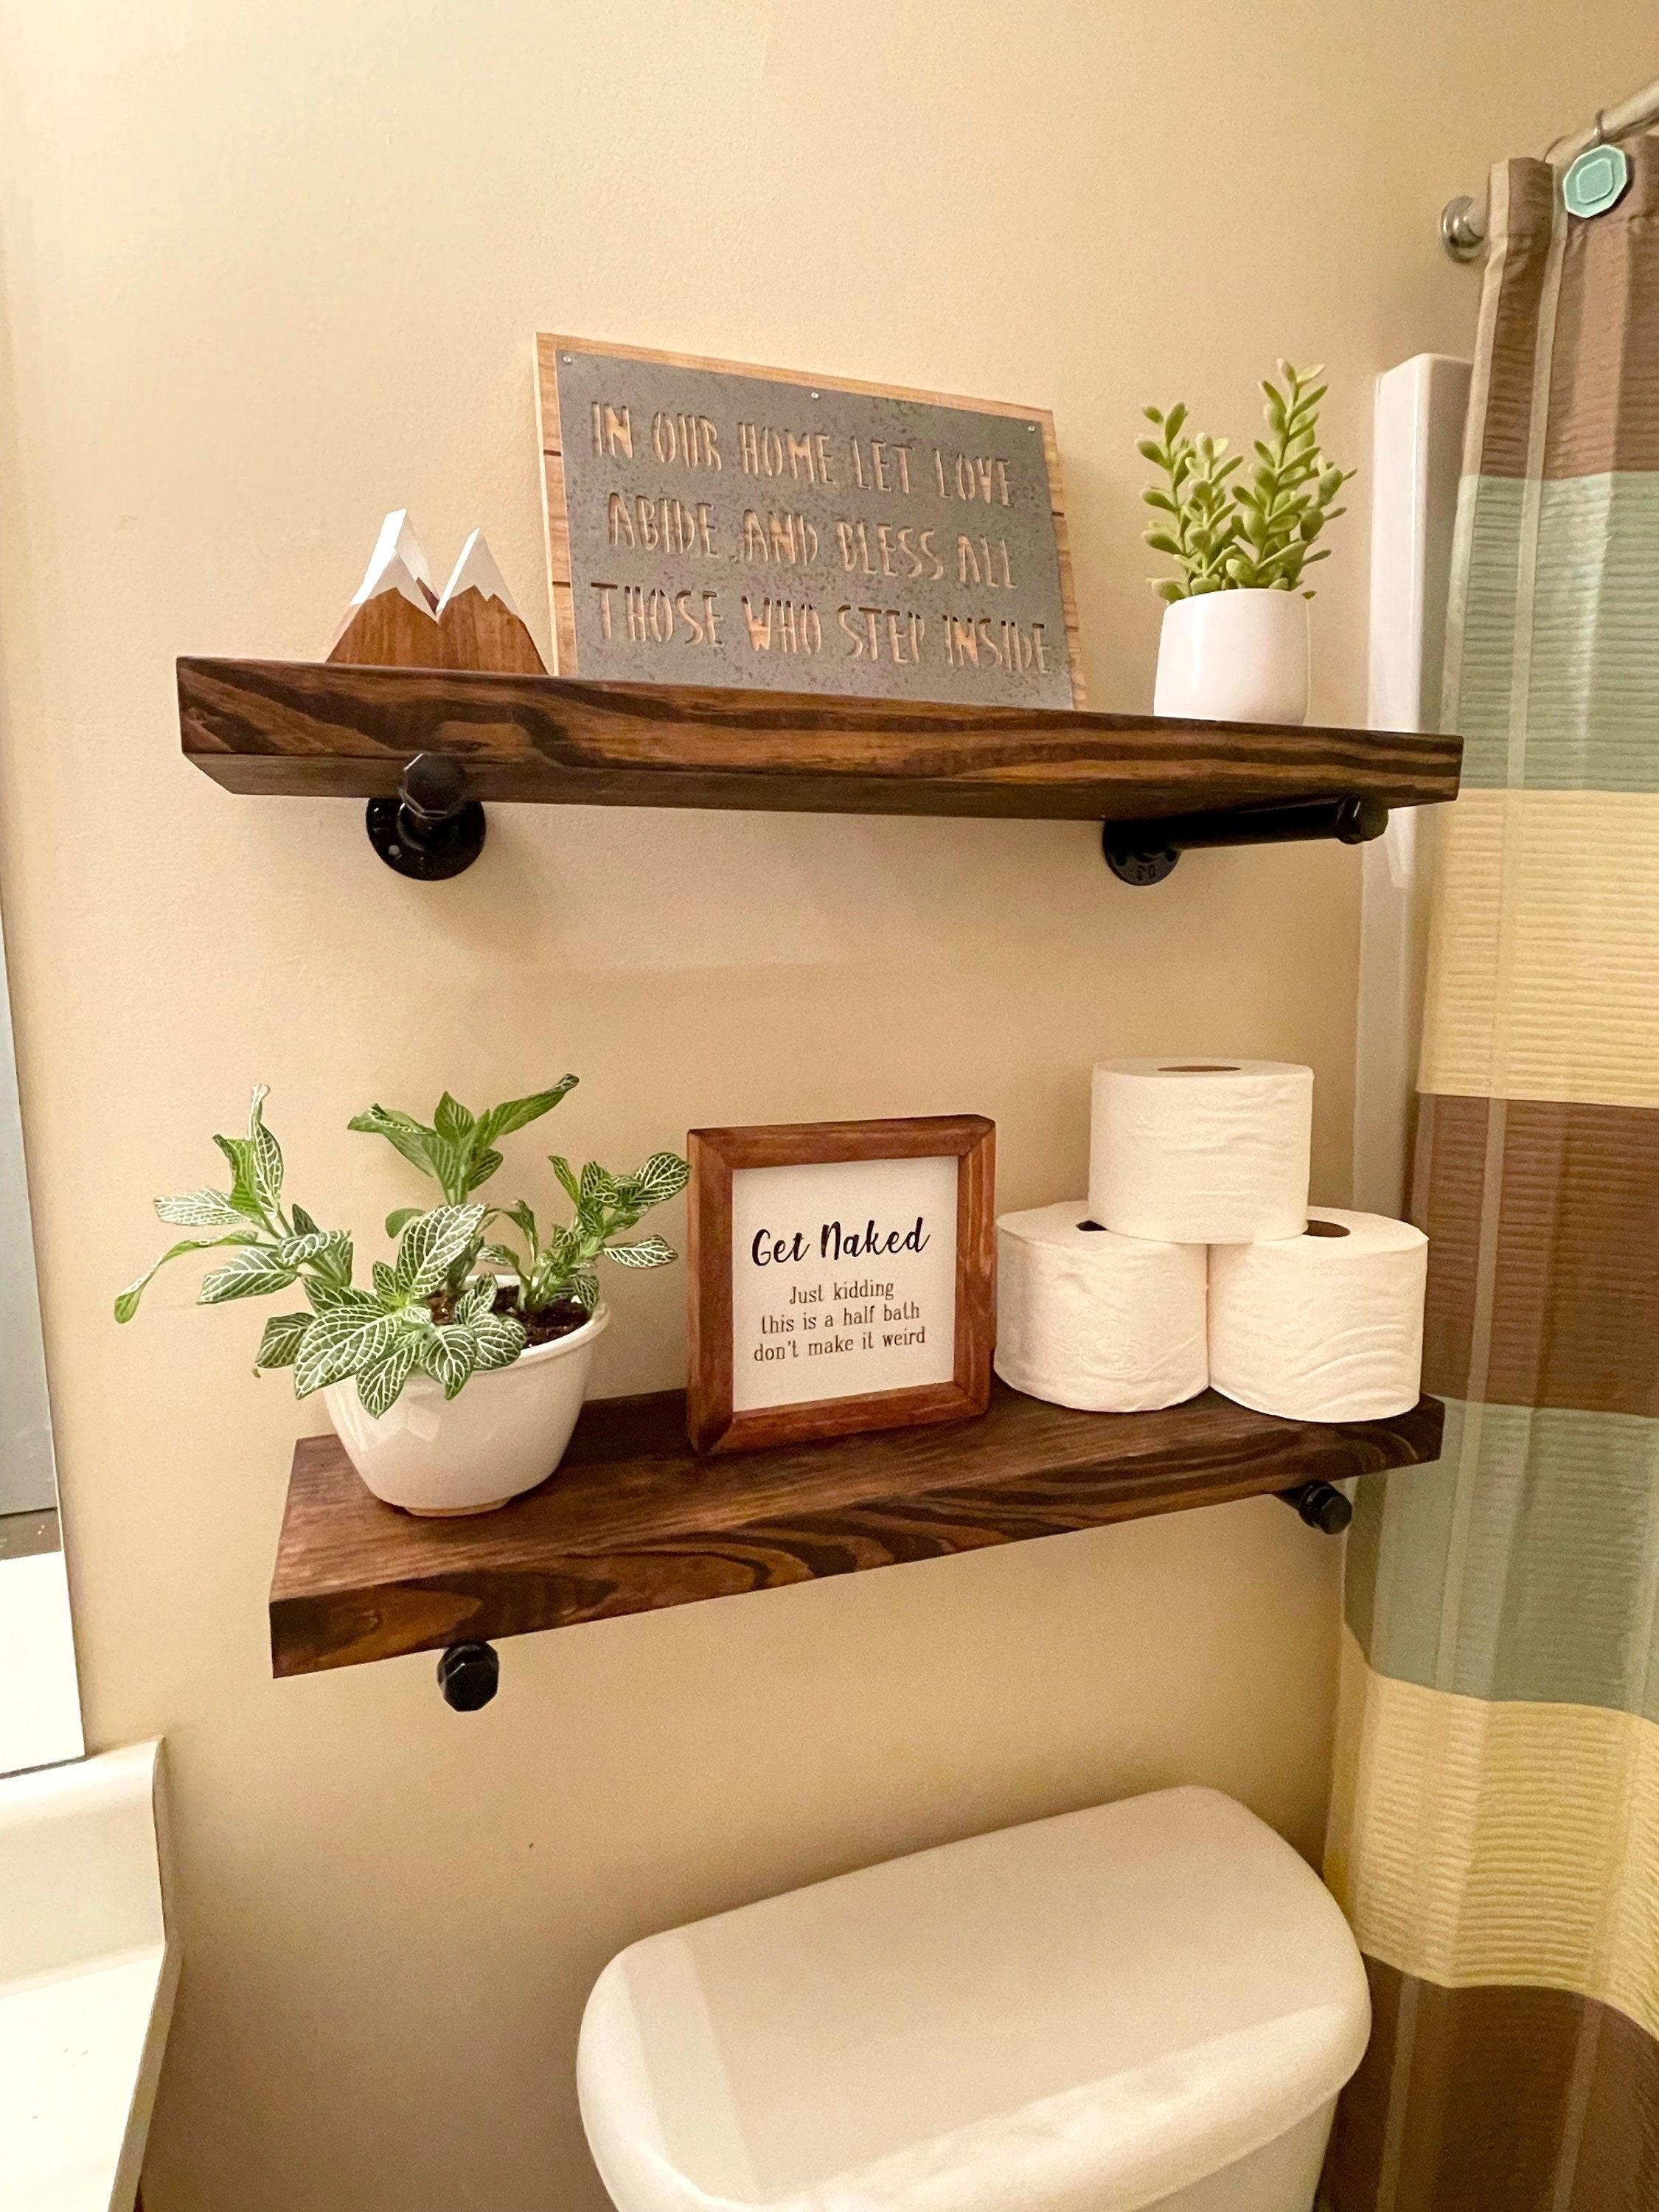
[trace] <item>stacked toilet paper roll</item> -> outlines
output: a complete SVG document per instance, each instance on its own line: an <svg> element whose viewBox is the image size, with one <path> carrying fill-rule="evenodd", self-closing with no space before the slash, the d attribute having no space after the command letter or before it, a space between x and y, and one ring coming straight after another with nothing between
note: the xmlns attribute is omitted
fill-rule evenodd
<svg viewBox="0 0 1659 2212"><path fill-rule="evenodd" d="M1120 1236L1093 1223L1085 1200L1077 1200L1004 1216L998 1221L999 1317L995 1370L1012 1388L1052 1403L1090 1411L1130 1412L1172 1407L1205 1389L1208 1377L1206 1322L1207 1253L1203 1246Z"/></svg>
<svg viewBox="0 0 1659 2212"><path fill-rule="evenodd" d="M1427 1239L1409 1224L1339 1209L1309 1209L1312 1074L1309 1067L1277 1062L1122 1060L1095 1067L1090 1198L1003 1217L999 1223L999 1374L1015 1389L1060 1405L1093 1411L1142 1411L1178 1404L1210 1384L1238 1403L1280 1418L1349 1421L1389 1418L1416 1403L1420 1381Z"/></svg>
<svg viewBox="0 0 1659 2212"><path fill-rule="evenodd" d="M1137 1059L1102 1062L1094 1070L1090 1203L1091 1217L1118 1234L1160 1241L1212 1244L1298 1237L1305 1224L1309 1189L1312 1073L1307 1066L1258 1060L1212 1061Z"/></svg>
<svg viewBox="0 0 1659 2212"><path fill-rule="evenodd" d="M1428 1238L1408 1224L1362 1212L1323 1207L1311 1209L1304 1234L1293 1237L1218 1245L1210 1253L1209 1352L1212 1382L1222 1394L1254 1410L1291 1419L1348 1420L1382 1419L1407 1411L1418 1401L1420 1385Z"/></svg>

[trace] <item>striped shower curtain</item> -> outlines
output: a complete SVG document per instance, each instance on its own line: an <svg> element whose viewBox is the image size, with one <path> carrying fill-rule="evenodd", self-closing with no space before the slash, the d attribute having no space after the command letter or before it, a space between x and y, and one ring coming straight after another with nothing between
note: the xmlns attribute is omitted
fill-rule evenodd
<svg viewBox="0 0 1659 2212"><path fill-rule="evenodd" d="M1425 1386L1449 1401L1441 1462L1363 1488L1349 1555L1341 1724L1328 1873L1369 1961L1376 2021L1370 2054L1343 2102L1325 2186L1333 2212L1659 2212L1659 138L1630 142L1631 186L1617 207L1589 221L1566 216L1550 167L1520 160L1496 173L1449 629L1448 724L1466 735L1464 794L1445 817L1425 1032L1413 1210L1431 1239Z"/></svg>

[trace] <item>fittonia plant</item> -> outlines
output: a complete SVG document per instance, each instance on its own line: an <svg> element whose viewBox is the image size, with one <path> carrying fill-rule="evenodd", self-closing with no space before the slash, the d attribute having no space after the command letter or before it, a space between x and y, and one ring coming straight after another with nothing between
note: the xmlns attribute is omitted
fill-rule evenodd
<svg viewBox="0 0 1659 2212"><path fill-rule="evenodd" d="M163 1222L217 1232L179 1240L114 1302L118 1322L131 1320L149 1281L162 1265L194 1252L228 1249L203 1280L198 1303L213 1304L300 1288L307 1307L267 1321L256 1358L257 1370L292 1368L297 1397L351 1377L368 1413L384 1414L414 1374L428 1376L453 1399L474 1375L512 1365L532 1341L577 1325L599 1300L594 1262L603 1255L630 1267L656 1267L677 1256L660 1237L624 1245L609 1241L684 1186L690 1170L677 1155L659 1152L633 1176L613 1176L591 1163L576 1176L562 1158L552 1163L576 1210L576 1221L543 1237L526 1203L494 1209L470 1197L503 1164L495 1141L548 1113L575 1084L571 1075L550 1090L473 1115L445 1093L430 1127L375 1107L350 1124L381 1133L440 1184L446 1202L430 1210L400 1208L386 1224L397 1245L394 1260L372 1263L369 1289L355 1285L353 1239L344 1231L323 1229L301 1205L285 1200L282 1149L263 1120L264 1085L254 1091L246 1137L215 1137L232 1170L228 1190L204 1188L155 1202ZM492 1219L511 1218L526 1240L526 1255L488 1241Z"/></svg>
<svg viewBox="0 0 1659 2212"><path fill-rule="evenodd" d="M548 1157L574 1211L572 1222L543 1228L527 1200L489 1210L488 1221L510 1220L524 1240L524 1252L496 1241L483 1245L480 1257L509 1276L512 1308L537 1331L541 1317L563 1305L590 1313L599 1301L599 1259L629 1268L648 1269L671 1263L678 1255L659 1235L633 1242L619 1242L651 1209L679 1194L690 1178L689 1164L676 1153L662 1151L632 1174L616 1175L590 1160L578 1171L561 1155ZM451 1202L475 1188L500 1165L500 1155L489 1149L495 1136L523 1125L522 1120L497 1120L528 1106L544 1113L577 1081L568 1075L552 1091L476 1118L446 1092L429 1126L376 1105L352 1119L351 1129L380 1135L436 1182ZM386 1218L387 1234L397 1235L416 1210L401 1208Z"/></svg>

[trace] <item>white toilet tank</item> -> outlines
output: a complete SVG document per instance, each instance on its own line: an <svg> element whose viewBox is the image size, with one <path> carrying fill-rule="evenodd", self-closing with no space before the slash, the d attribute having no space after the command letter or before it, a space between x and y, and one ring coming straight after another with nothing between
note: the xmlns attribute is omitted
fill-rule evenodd
<svg viewBox="0 0 1659 2212"><path fill-rule="evenodd" d="M619 2212L710 2212L725 2206L813 2212L1310 2212L1337 2093L1364 2055L1370 2016L1358 1952L1334 1902L1298 1855L1245 1808L1215 1791L1184 1787L1001 1831L837 1878L636 1942L610 1962L593 1989L582 2024L577 2071L583 2120L599 2169Z"/></svg>

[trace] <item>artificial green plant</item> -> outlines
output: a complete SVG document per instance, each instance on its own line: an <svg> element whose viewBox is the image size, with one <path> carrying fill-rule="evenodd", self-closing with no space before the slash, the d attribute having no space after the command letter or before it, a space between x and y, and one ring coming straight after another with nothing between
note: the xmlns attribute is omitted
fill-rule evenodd
<svg viewBox="0 0 1659 2212"><path fill-rule="evenodd" d="M1305 568L1328 556L1328 547L1315 547L1324 526L1346 511L1332 504L1353 472L1328 465L1318 441L1318 408L1327 391L1317 368L1304 371L1282 360L1278 365L1281 384L1263 380L1267 436L1255 441L1255 464L1247 480L1236 480L1246 457L1229 452L1228 441L1188 430L1188 410L1182 402L1165 410L1149 405L1143 410L1159 434L1139 441L1138 451L1158 468L1164 481L1145 489L1143 501L1164 517L1144 532L1148 545L1176 560L1182 574L1150 580L1158 596L1169 602L1231 588L1302 589Z"/></svg>

